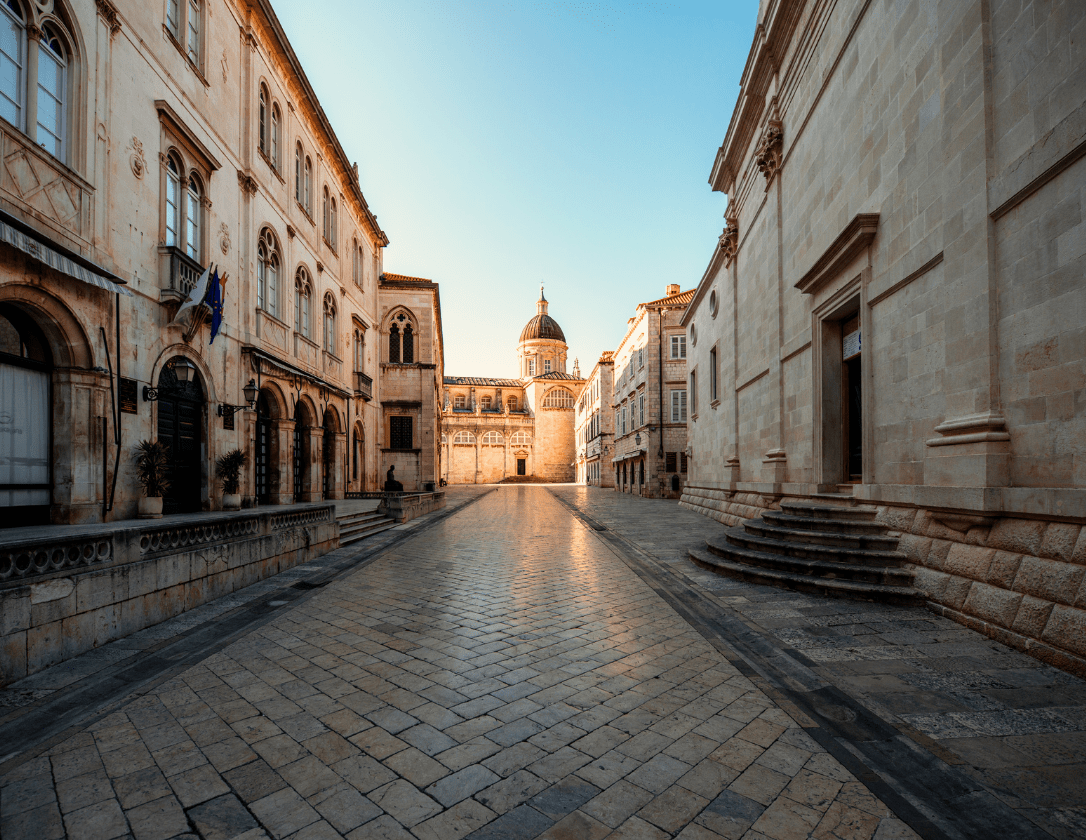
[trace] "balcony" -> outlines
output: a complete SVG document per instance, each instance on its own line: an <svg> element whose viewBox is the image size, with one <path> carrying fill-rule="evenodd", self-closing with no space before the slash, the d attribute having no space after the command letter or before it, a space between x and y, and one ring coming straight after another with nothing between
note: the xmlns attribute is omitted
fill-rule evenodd
<svg viewBox="0 0 1086 840"><path fill-rule="evenodd" d="M366 401L372 401L372 378L363 372L357 371L355 373L356 380L355 389L356 396Z"/></svg>
<svg viewBox="0 0 1086 840"><path fill-rule="evenodd" d="M160 246L159 250L160 258L160 275L164 278L162 290L160 296L162 300L173 300L182 301L187 298L196 285L203 272L203 267L189 257L180 248L169 246Z"/></svg>

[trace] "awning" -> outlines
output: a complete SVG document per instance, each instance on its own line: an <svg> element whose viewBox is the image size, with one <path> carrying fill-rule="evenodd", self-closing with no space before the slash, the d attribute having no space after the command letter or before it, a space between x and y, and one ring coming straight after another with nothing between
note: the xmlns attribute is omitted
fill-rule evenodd
<svg viewBox="0 0 1086 840"><path fill-rule="evenodd" d="M343 398L353 397L352 393L335 384L315 375L309 373L289 363L251 345L244 345L241 352L252 356L278 370L268 372L289 378L298 377L312 384L325 389Z"/></svg>
<svg viewBox="0 0 1086 840"><path fill-rule="evenodd" d="M616 463L628 460L639 458L646 456L647 452L645 449L640 449L613 457L611 462Z"/></svg>
<svg viewBox="0 0 1086 840"><path fill-rule="evenodd" d="M91 285L125 296L133 296L132 292L123 286L84 266L25 232L15 227L5 219L0 219L0 241L5 242L54 269Z"/></svg>

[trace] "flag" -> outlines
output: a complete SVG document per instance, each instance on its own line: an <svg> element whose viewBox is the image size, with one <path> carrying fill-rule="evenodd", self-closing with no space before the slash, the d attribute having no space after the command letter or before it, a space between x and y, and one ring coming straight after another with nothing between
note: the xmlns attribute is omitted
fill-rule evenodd
<svg viewBox="0 0 1086 840"><path fill-rule="evenodd" d="M225 273L220 277L216 272L209 285L208 296L206 302L211 312L211 331L209 345L212 344L220 329L222 322L225 284L227 279Z"/></svg>
<svg viewBox="0 0 1086 840"><path fill-rule="evenodd" d="M207 295L207 287L211 269L210 265L202 274L188 297L178 310L171 324L179 324L183 313L190 309L204 302Z"/></svg>

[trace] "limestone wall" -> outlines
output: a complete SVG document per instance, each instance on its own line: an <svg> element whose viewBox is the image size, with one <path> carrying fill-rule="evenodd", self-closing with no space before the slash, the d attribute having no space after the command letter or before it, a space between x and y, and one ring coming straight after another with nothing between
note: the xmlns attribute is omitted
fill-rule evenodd
<svg viewBox="0 0 1086 840"><path fill-rule="evenodd" d="M50 533L43 539L0 545L0 686L157 623L310 560L338 547L339 531L331 504L293 507L290 511L189 516L155 523L133 522L105 531Z"/></svg>

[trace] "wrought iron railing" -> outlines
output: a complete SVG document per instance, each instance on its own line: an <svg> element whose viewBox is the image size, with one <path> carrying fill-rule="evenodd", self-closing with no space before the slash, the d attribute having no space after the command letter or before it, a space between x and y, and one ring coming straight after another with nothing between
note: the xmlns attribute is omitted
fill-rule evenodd
<svg viewBox="0 0 1086 840"><path fill-rule="evenodd" d="M195 287L203 271L202 267L194 260L189 257L179 248L171 247L169 251L169 289L187 296Z"/></svg>

